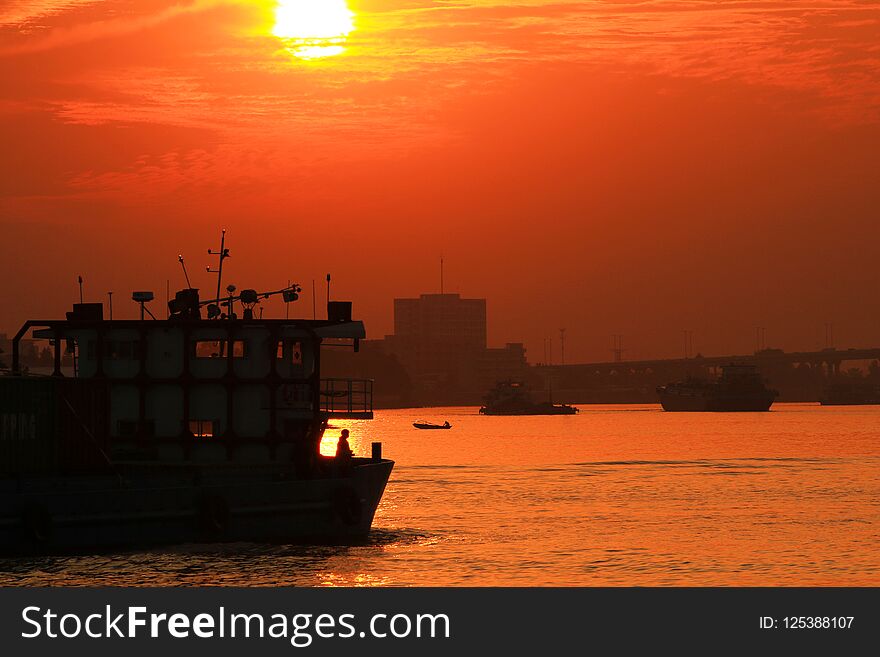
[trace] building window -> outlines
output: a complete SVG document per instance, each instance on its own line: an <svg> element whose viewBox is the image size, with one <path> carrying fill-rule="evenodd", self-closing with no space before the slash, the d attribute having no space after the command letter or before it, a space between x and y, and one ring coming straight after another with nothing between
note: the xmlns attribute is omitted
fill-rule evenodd
<svg viewBox="0 0 880 657"><path fill-rule="evenodd" d="M214 421L210 420L189 420L189 432L196 438L210 438L214 437L215 425Z"/></svg>
<svg viewBox="0 0 880 657"><path fill-rule="evenodd" d="M196 358L204 359L217 358L225 358L227 355L227 347L228 341L222 340L198 340L194 343ZM232 343L232 354L234 358L244 358L246 350L244 340L234 340Z"/></svg>

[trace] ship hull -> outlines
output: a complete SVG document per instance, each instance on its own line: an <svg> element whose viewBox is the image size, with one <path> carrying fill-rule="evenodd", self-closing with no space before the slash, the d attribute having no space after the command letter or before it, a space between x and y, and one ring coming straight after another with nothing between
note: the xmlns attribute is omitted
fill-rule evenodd
<svg viewBox="0 0 880 657"><path fill-rule="evenodd" d="M831 383L826 387L820 399L820 404L824 406L876 405L880 404L880 386L870 381L857 380L853 381Z"/></svg>
<svg viewBox="0 0 880 657"><path fill-rule="evenodd" d="M123 484L117 479L106 477L66 477L0 481L0 552L7 554L73 553L187 543L246 542L353 542L366 536L394 464L389 460L356 459L346 473L315 479L285 479L281 473L259 474L192 475L167 473L140 480L135 477Z"/></svg>
<svg viewBox="0 0 880 657"><path fill-rule="evenodd" d="M527 409L503 410L489 409L484 407L480 409L479 413L483 415L496 416L540 416L563 415L572 415L577 414L578 409L574 407L566 407L551 409Z"/></svg>
<svg viewBox="0 0 880 657"><path fill-rule="evenodd" d="M685 395L670 393L660 393L660 404L665 411L678 412L764 412L769 411L775 399L775 395L767 394L723 396L701 395Z"/></svg>

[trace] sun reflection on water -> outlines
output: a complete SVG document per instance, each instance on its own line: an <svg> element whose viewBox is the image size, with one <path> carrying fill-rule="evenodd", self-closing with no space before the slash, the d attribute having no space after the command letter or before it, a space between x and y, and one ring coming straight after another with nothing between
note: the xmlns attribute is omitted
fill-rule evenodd
<svg viewBox="0 0 880 657"><path fill-rule="evenodd" d="M325 573L320 573L317 578L320 582L320 586L331 588L338 587L366 587L387 586L391 584L391 580L387 577L378 577L369 573L341 573L327 572Z"/></svg>
<svg viewBox="0 0 880 657"><path fill-rule="evenodd" d="M346 0L279 0L275 10L275 22L272 34L282 40L289 52L300 59L317 59L339 55L345 50L344 45L348 36L354 29L354 15L348 6Z"/></svg>

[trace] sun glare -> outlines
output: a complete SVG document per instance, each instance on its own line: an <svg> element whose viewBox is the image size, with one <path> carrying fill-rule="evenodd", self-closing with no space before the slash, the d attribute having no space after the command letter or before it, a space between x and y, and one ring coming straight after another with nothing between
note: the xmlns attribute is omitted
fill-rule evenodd
<svg viewBox="0 0 880 657"><path fill-rule="evenodd" d="M354 29L354 17L345 0L279 0L275 12L275 24L273 30L273 35L285 41L289 50L298 57L305 59L311 59L336 55L342 53L344 40Z"/></svg>

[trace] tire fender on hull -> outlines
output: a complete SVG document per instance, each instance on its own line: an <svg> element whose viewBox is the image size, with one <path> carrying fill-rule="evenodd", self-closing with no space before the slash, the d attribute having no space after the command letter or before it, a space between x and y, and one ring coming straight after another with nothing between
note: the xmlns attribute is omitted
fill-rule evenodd
<svg viewBox="0 0 880 657"><path fill-rule="evenodd" d="M348 526L354 526L361 522L363 515L363 505L361 499L353 487L349 486L343 486L333 490L332 501L332 508L335 516L344 524Z"/></svg>
<svg viewBox="0 0 880 657"><path fill-rule="evenodd" d="M31 503L26 506L22 513L22 522L25 538L32 544L42 546L48 544L51 540L53 531L53 524L52 517L48 510L43 504L37 503Z"/></svg>
<svg viewBox="0 0 880 657"><path fill-rule="evenodd" d="M199 503L197 514L199 532L203 536L215 540L224 538L228 530L230 513L228 504L224 498L218 495L210 494L202 497Z"/></svg>

